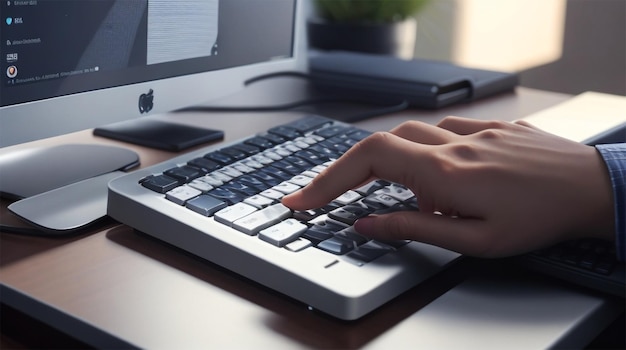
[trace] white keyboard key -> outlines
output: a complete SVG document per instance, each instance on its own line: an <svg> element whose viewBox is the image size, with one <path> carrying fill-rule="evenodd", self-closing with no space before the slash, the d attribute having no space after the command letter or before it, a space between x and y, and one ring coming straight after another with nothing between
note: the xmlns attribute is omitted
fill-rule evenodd
<svg viewBox="0 0 626 350"><path fill-rule="evenodd" d="M286 249L293 252L297 252L302 250L311 246L312 244L309 240L302 238L297 238L296 240L286 244L284 249Z"/></svg>
<svg viewBox="0 0 626 350"><path fill-rule="evenodd" d="M196 180L200 181L205 182L214 187L218 187L222 185L223 185L224 182L213 174L208 174L204 176L197 179Z"/></svg>
<svg viewBox="0 0 626 350"><path fill-rule="evenodd" d="M296 185L289 182L283 182L271 188L277 191L281 192L285 194L289 194L294 192L300 189L301 187Z"/></svg>
<svg viewBox="0 0 626 350"><path fill-rule="evenodd" d="M372 195L367 197L365 201L369 201L376 202L382 204L387 207L391 207L399 203L399 201L390 196L386 194L380 193L375 193Z"/></svg>
<svg viewBox="0 0 626 350"><path fill-rule="evenodd" d="M301 187L303 187L309 184L313 179L313 178L307 176L301 175L297 175L287 181Z"/></svg>
<svg viewBox="0 0 626 350"><path fill-rule="evenodd" d="M166 193L166 198L171 201L175 203L180 205L184 205L188 200L200 195L202 192L198 190L187 185L183 185L175 188L171 190Z"/></svg>
<svg viewBox="0 0 626 350"><path fill-rule="evenodd" d="M233 222L250 214L258 210L257 208L245 203L237 203L221 210L217 212L214 216L215 220L224 224L231 226Z"/></svg>
<svg viewBox="0 0 626 350"><path fill-rule="evenodd" d="M394 184L385 187L375 192L375 194L386 194L400 201L405 201L414 197L413 192L405 188Z"/></svg>
<svg viewBox="0 0 626 350"><path fill-rule="evenodd" d="M222 172L216 171L213 172L205 176L208 177L210 177L225 183L233 179L233 177L229 176Z"/></svg>
<svg viewBox="0 0 626 350"><path fill-rule="evenodd" d="M307 226L295 219L291 218L260 231L259 236L260 239L281 248L286 244L296 240L300 235L303 232L307 229Z"/></svg>
<svg viewBox="0 0 626 350"><path fill-rule="evenodd" d="M213 189L215 187L210 184L206 182L199 179L194 180L188 184L189 186L198 190L202 192L207 192Z"/></svg>
<svg viewBox="0 0 626 350"><path fill-rule="evenodd" d="M242 163L237 163L232 166L233 168L242 173L249 173L254 171L255 169L249 166Z"/></svg>
<svg viewBox="0 0 626 350"><path fill-rule="evenodd" d="M284 144L283 143L284 148L293 153L300 151L302 148L296 145L295 142L288 142ZM308 147L308 145L305 146Z"/></svg>
<svg viewBox="0 0 626 350"><path fill-rule="evenodd" d="M336 198L334 201L343 205L346 205L356 201L362 197L360 194L352 190L348 190L348 191Z"/></svg>
<svg viewBox="0 0 626 350"><path fill-rule="evenodd" d="M313 145L320 141L316 138L311 136L307 136L305 137L300 137L295 140L297 142L303 142L307 144L308 145ZM314 135L312 136L316 136L318 135ZM323 141L323 138L322 139Z"/></svg>
<svg viewBox="0 0 626 350"><path fill-rule="evenodd" d="M230 167L225 167L216 171L218 173L222 173L232 178L235 178L240 176L244 174L243 173L233 167L232 167L228 166Z"/></svg>
<svg viewBox="0 0 626 350"><path fill-rule="evenodd" d="M327 166L322 165L318 165L314 167L309 170L319 174L327 168Z"/></svg>
<svg viewBox="0 0 626 350"><path fill-rule="evenodd" d="M292 154L293 152L289 150L284 147L277 147L273 149L272 149L275 153L282 157L286 157Z"/></svg>
<svg viewBox="0 0 626 350"><path fill-rule="evenodd" d="M282 159L283 157L274 151L272 150L268 151L266 151L263 153L263 157L264 156L275 161Z"/></svg>
<svg viewBox="0 0 626 350"><path fill-rule="evenodd" d="M252 160L264 165L270 164L274 162L274 160L266 156L262 155L255 155L251 157Z"/></svg>
<svg viewBox="0 0 626 350"><path fill-rule="evenodd" d="M259 231L277 223L280 221L285 219L291 215L290 209L279 203L255 212L238 220L233 223L233 228L249 235L256 235Z"/></svg>
<svg viewBox="0 0 626 350"><path fill-rule="evenodd" d="M261 195L254 195L256 196L249 197L244 200L244 202L253 206L260 209L268 206L274 203L276 201L272 199Z"/></svg>
<svg viewBox="0 0 626 350"><path fill-rule="evenodd" d="M304 149L309 147L309 144L306 142L302 140L297 139L293 141L293 145L301 149Z"/></svg>
<svg viewBox="0 0 626 350"><path fill-rule="evenodd" d="M268 189L258 194L260 194L265 197L276 200L280 200L285 194L276 190L272 189Z"/></svg>
<svg viewBox="0 0 626 350"><path fill-rule="evenodd" d="M319 174L310 170L305 170L307 171L302 172L302 174L300 174L308 177L314 178Z"/></svg>
<svg viewBox="0 0 626 350"><path fill-rule="evenodd" d="M261 162L251 159L249 159L242 162L242 163L251 168L258 169L263 168L264 166ZM270 161L271 163L271 160Z"/></svg>

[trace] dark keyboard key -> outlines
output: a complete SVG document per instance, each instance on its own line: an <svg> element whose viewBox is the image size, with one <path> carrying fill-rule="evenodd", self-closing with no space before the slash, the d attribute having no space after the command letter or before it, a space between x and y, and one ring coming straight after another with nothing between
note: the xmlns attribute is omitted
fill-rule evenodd
<svg viewBox="0 0 626 350"><path fill-rule="evenodd" d="M574 253L566 253L561 257L562 261L568 264L573 265L577 265L579 261L578 255Z"/></svg>
<svg viewBox="0 0 626 350"><path fill-rule="evenodd" d="M319 128L324 125L329 123L328 119L318 116L309 116L309 117L295 121L288 125L292 127L302 133L306 133Z"/></svg>
<svg viewBox="0 0 626 350"><path fill-rule="evenodd" d="M347 139L342 143L346 146L350 148L359 142L350 138L348 139Z"/></svg>
<svg viewBox="0 0 626 350"><path fill-rule="evenodd" d="M275 161L271 166L291 175L287 179L291 178L292 176L300 174L301 172L305 170L300 167L295 165L290 162L283 160L279 160L281 161Z"/></svg>
<svg viewBox="0 0 626 350"><path fill-rule="evenodd" d="M334 149L327 147L323 145L317 144L310 147L306 149L315 152L321 156L319 157L324 157L328 159L336 159L340 157L341 153L338 151Z"/></svg>
<svg viewBox="0 0 626 350"><path fill-rule="evenodd" d="M556 246L549 250L548 255L549 258L557 260L560 260L563 255L564 255L565 251L562 247Z"/></svg>
<svg viewBox="0 0 626 350"><path fill-rule="evenodd" d="M246 196L236 192L230 190L224 187L220 187L208 192L207 194L213 197L224 201L230 204L234 204L242 201Z"/></svg>
<svg viewBox="0 0 626 350"><path fill-rule="evenodd" d="M207 172L210 172L219 169L221 166L217 163L213 161L206 158L201 157L199 158L195 158L188 162L188 164L194 167L198 168L203 169Z"/></svg>
<svg viewBox="0 0 626 350"><path fill-rule="evenodd" d="M259 178L251 175L244 175L240 177L236 180L246 185L254 188L258 191L264 190L268 188L269 187L266 183L262 182Z"/></svg>
<svg viewBox="0 0 626 350"><path fill-rule="evenodd" d="M390 247L380 243L373 241L371 241L366 243L354 250L348 253L347 256L351 258L365 263L370 262L380 257L393 250L394 249Z"/></svg>
<svg viewBox="0 0 626 350"><path fill-rule="evenodd" d="M372 212L367 208L365 208L358 205L348 205L336 209L328 213L328 216L333 219L344 223L348 225L353 225L356 220L360 218L364 217L370 214Z"/></svg>
<svg viewBox="0 0 626 350"><path fill-rule="evenodd" d="M364 244L368 242L370 240L369 239L359 234L355 231L353 227L349 227L349 228L343 230L339 232L334 236L337 237L348 240L353 242L353 246L359 246Z"/></svg>
<svg viewBox="0 0 626 350"><path fill-rule="evenodd" d="M348 137L349 137L354 140L359 141L371 135L373 133L363 130L359 130L357 129L353 131L348 133Z"/></svg>
<svg viewBox="0 0 626 350"><path fill-rule="evenodd" d="M584 239L582 239L578 244L578 248L584 251L589 251L593 249L594 245L592 240Z"/></svg>
<svg viewBox="0 0 626 350"><path fill-rule="evenodd" d="M275 161L272 165L263 170L264 171L273 176L281 180L280 182L288 180L294 176L294 174L289 173L279 168L274 166Z"/></svg>
<svg viewBox="0 0 626 350"><path fill-rule="evenodd" d="M211 216L216 212L226 207L227 203L214 197L209 196L205 195L202 195L190 200L186 203L186 207L196 212L205 216Z"/></svg>
<svg viewBox="0 0 626 350"><path fill-rule="evenodd" d="M281 161L283 161L288 162L292 164L299 170L298 173L302 172L310 168L314 165L303 158L295 156L296 155L291 155L286 157Z"/></svg>
<svg viewBox="0 0 626 350"><path fill-rule="evenodd" d="M376 180L368 183L354 190L364 196L367 196L384 187L389 185L391 184L387 181L383 180Z"/></svg>
<svg viewBox="0 0 626 350"><path fill-rule="evenodd" d="M194 179L206 174L199 169L194 167L188 166L182 166L180 167L173 168L164 172L164 174L170 177L178 179L184 183L188 183Z"/></svg>
<svg viewBox="0 0 626 350"><path fill-rule="evenodd" d="M302 133L301 133L296 129L292 127L288 126L278 126L268 130L268 133L279 136L287 140L292 140L303 135Z"/></svg>
<svg viewBox="0 0 626 350"><path fill-rule="evenodd" d="M335 202L330 202L332 203L329 203L325 206L322 209L327 213L331 212L331 211L343 206Z"/></svg>
<svg viewBox="0 0 626 350"><path fill-rule="evenodd" d="M606 260L600 262L594 267L594 271L600 274L605 275L609 275L611 272L615 264L613 262Z"/></svg>
<svg viewBox="0 0 626 350"><path fill-rule="evenodd" d="M418 202L416 197L413 197L408 200L404 202L403 201L403 205L407 207L409 211L410 210L419 210L419 207Z"/></svg>
<svg viewBox="0 0 626 350"><path fill-rule="evenodd" d="M154 176L150 176L146 178L141 181L141 185L153 191L164 194L165 193L180 185L180 181L174 178L164 175L158 175Z"/></svg>
<svg viewBox="0 0 626 350"><path fill-rule="evenodd" d="M327 139L327 141L347 147L350 147L356 143L354 139L349 138L348 135L344 134L340 134L333 137Z"/></svg>
<svg viewBox="0 0 626 350"><path fill-rule="evenodd" d="M219 188L224 188L234 192L243 194L247 197L252 196L259 193L260 189L250 186L242 182L237 179L236 181L232 181L226 184Z"/></svg>
<svg viewBox="0 0 626 350"><path fill-rule="evenodd" d="M279 135L269 133L262 136L262 137L268 140L276 145L284 143L287 139Z"/></svg>
<svg viewBox="0 0 626 350"><path fill-rule="evenodd" d="M389 246L397 249L411 242L410 240L378 240L378 242Z"/></svg>
<svg viewBox="0 0 626 350"><path fill-rule="evenodd" d="M376 202L371 203L365 202L363 199L351 204L356 205L358 205L365 208L371 213L377 212L381 210L384 210L386 207L380 203L374 203Z"/></svg>
<svg viewBox="0 0 626 350"><path fill-rule="evenodd" d="M353 241L349 240L339 237L335 236L335 237L330 238L321 242L317 246L317 248L321 249L330 253L337 255L343 255L351 251L356 247Z"/></svg>
<svg viewBox="0 0 626 350"><path fill-rule="evenodd" d="M578 265L583 268L588 269L586 270L591 270L595 264L597 260L597 259L596 255L592 254L586 254L581 260Z"/></svg>
<svg viewBox="0 0 626 350"><path fill-rule="evenodd" d="M245 158L247 157L247 153L240 149L235 146L231 146L231 147L224 148L219 150L220 153L228 155L230 157L235 160L240 160Z"/></svg>
<svg viewBox="0 0 626 350"><path fill-rule="evenodd" d="M594 249L594 253L600 255L607 255L609 251L609 246L607 243L601 242L599 242L595 244Z"/></svg>
<svg viewBox="0 0 626 350"><path fill-rule="evenodd" d="M307 148L306 150L299 151L293 154L297 157L303 159L313 165L318 165L322 164L327 161L331 158L322 153L314 152L313 152Z"/></svg>
<svg viewBox="0 0 626 350"><path fill-rule="evenodd" d="M310 241L315 246L316 246L321 242L331 238L334 236L334 233L329 231L319 230L315 230L310 228L304 232L301 237L302 237Z"/></svg>
<svg viewBox="0 0 626 350"><path fill-rule="evenodd" d="M304 211L296 211L293 213L293 217L301 221L306 222L307 222L325 213L325 212L326 211L321 208L317 208L319 209L312 209Z"/></svg>
<svg viewBox="0 0 626 350"><path fill-rule="evenodd" d="M322 141L318 144L340 154L342 154L346 152L349 148L349 147L341 143L336 143L329 140L324 140L326 141Z"/></svg>
<svg viewBox="0 0 626 350"><path fill-rule="evenodd" d="M348 127L335 125L334 126L330 126L316 131L313 133L324 138L328 138L341 134L345 134L349 129Z"/></svg>
<svg viewBox="0 0 626 350"><path fill-rule="evenodd" d="M261 149L259 147L249 144L244 143L240 143L235 145L232 147L242 151L248 156L249 156L260 153Z"/></svg>
<svg viewBox="0 0 626 350"><path fill-rule="evenodd" d="M204 155L204 158L214 161L221 165L227 165L232 163L236 160L235 159L226 154L217 151Z"/></svg>
<svg viewBox="0 0 626 350"><path fill-rule="evenodd" d="M272 147L278 143L273 142L269 139L265 137L259 136L257 136L252 138L245 141L245 144L251 145L259 148L264 150Z"/></svg>
<svg viewBox="0 0 626 350"><path fill-rule="evenodd" d="M337 223L327 220L319 222L318 222L313 225L310 229L328 232L330 232L334 234L346 228L346 225L341 224Z"/></svg>
<svg viewBox="0 0 626 350"><path fill-rule="evenodd" d="M283 179L271 173L269 170L265 169L260 169L262 170L259 170L249 174L249 175L258 179L263 183L267 185L268 188L271 187L275 186L287 179L287 178Z"/></svg>

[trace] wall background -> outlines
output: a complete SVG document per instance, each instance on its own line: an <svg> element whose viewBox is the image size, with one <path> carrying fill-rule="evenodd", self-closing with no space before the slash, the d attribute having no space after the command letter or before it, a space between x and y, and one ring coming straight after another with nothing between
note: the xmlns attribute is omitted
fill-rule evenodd
<svg viewBox="0 0 626 350"><path fill-rule="evenodd" d="M567 0L562 57L555 62L526 70L521 72L521 84L528 87L574 94L589 90L622 95L626 95L626 0Z"/></svg>
<svg viewBox="0 0 626 350"><path fill-rule="evenodd" d="M415 57L420 58L447 60L462 65L498 70L520 72L521 84L527 87L574 94L590 90L622 95L626 95L626 0L435 0L417 16L418 22Z"/></svg>

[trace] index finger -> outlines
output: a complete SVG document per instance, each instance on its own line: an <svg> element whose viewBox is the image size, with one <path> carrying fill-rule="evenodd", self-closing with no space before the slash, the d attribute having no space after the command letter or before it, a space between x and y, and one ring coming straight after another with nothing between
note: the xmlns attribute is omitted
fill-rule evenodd
<svg viewBox="0 0 626 350"><path fill-rule="evenodd" d="M390 133L411 141L423 144L437 145L447 143L454 137L454 133L450 131L434 125L419 121L412 120L403 123L391 130Z"/></svg>
<svg viewBox="0 0 626 350"><path fill-rule="evenodd" d="M311 183L302 189L283 198L283 204L295 210L303 210L322 207L348 190L364 182L372 177L379 178L399 183L405 183L408 176L412 174L408 167L420 152L415 151L423 146L412 142L387 132L378 132L357 143L333 164L313 179Z"/></svg>

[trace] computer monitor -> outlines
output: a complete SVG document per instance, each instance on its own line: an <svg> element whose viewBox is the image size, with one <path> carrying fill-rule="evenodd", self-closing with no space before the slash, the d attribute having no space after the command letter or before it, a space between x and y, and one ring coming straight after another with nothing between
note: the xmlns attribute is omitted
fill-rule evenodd
<svg viewBox="0 0 626 350"><path fill-rule="evenodd" d="M303 70L305 62L300 20L303 5L301 0L48 0L0 0L0 43L2 80L0 84L0 148L13 145L148 115L167 112L217 98L243 88L244 81L257 76L280 71Z"/></svg>

